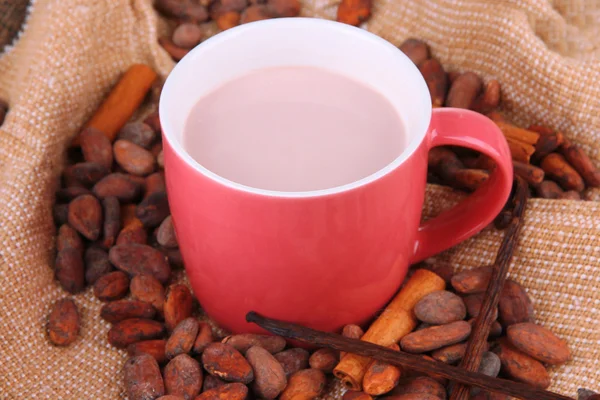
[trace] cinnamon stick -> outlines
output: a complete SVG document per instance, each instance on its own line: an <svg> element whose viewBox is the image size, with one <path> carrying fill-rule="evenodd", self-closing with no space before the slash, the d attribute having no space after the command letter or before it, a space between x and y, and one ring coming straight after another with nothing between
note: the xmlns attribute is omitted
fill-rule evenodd
<svg viewBox="0 0 600 400"><path fill-rule="evenodd" d="M372 358L384 362L431 375L437 375L461 383L477 387L489 391L501 393L523 400L573 400L573 399L559 394L536 388L526 384L488 376L483 374L469 371L437 361L431 359L427 359L421 355L416 355L390 349L386 347L361 340L346 338L337 334L319 331L291 323L268 318L251 311L245 316L248 322L255 323L265 330L277 335L321 347L325 347L347 352L348 356L352 354L368 359Z"/></svg>
<svg viewBox="0 0 600 400"><path fill-rule="evenodd" d="M416 303L427 294L445 289L445 281L433 272L419 268L412 276L360 339L364 341L388 347L396 343L403 337L414 330L417 324L413 309ZM334 375L340 379L347 388L354 390L361 390L364 374L372 359L357 354L347 353L333 370Z"/></svg>
<svg viewBox="0 0 600 400"><path fill-rule="evenodd" d="M492 325L496 318L497 308L501 292L507 277L509 268L519 237L525 208L529 194L527 183L522 178L515 176L515 193L513 201L512 217L503 239L493 266L490 280L481 306L481 310L474 323L472 332L468 341L465 354L459 366L469 371L477 371L480 365L482 356L486 349L487 341ZM453 387L449 400L468 400L470 395L470 386L458 384Z"/></svg>
<svg viewBox="0 0 600 400"><path fill-rule="evenodd" d="M104 133L112 142L115 138L119 130L124 126L141 104L156 78L157 74L148 66L143 64L134 64L127 70L95 113L85 127L92 127L97 129ZM79 137L77 136L73 144L75 146L79 146Z"/></svg>
<svg viewBox="0 0 600 400"><path fill-rule="evenodd" d="M532 131L521 128L505 122L499 121L495 121L496 124L500 129L506 138L510 138L516 140L526 143L530 145L535 145L538 141L540 137L540 134Z"/></svg>

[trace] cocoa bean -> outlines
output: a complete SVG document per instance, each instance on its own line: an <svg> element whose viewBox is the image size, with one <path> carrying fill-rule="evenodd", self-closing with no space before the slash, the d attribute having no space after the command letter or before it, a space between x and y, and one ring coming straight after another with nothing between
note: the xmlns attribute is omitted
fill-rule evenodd
<svg viewBox="0 0 600 400"><path fill-rule="evenodd" d="M445 105L448 107L470 109L475 99L481 90L483 84L481 78L474 73L470 72L465 72L455 79L451 86L447 96Z"/></svg>
<svg viewBox="0 0 600 400"><path fill-rule="evenodd" d="M441 399L436 396L430 395L431 394L417 393L410 393L406 394L390 396L386 397L386 400L439 400Z"/></svg>
<svg viewBox="0 0 600 400"><path fill-rule="evenodd" d="M143 122L134 122L128 123L119 131L117 138L119 139L128 141L149 150L156 138L157 131L147 124Z"/></svg>
<svg viewBox="0 0 600 400"><path fill-rule="evenodd" d="M342 331L342 336L354 339L360 339L364 333L361 327L357 325L353 324L345 325ZM346 353L344 352L340 352L340 360L344 357Z"/></svg>
<svg viewBox="0 0 600 400"><path fill-rule="evenodd" d="M77 232L67 224L64 224L59 227L57 238L57 248L58 252L69 248L74 249L83 254L84 249L84 245L82 240Z"/></svg>
<svg viewBox="0 0 600 400"><path fill-rule="evenodd" d="M498 81L493 79L493 80L488 81L481 95L475 99L471 106L471 109L484 115L489 113L495 110L499 106L500 100L500 85Z"/></svg>
<svg viewBox="0 0 600 400"><path fill-rule="evenodd" d="M257 5L252 5L247 8L241 13L240 22L242 24L253 22L261 20L264 20L272 18L272 16L269 12L269 10L266 5L259 4Z"/></svg>
<svg viewBox="0 0 600 400"><path fill-rule="evenodd" d="M441 400L446 400L446 391L445 387L435 380L429 377L423 376L405 378L400 381L397 386L391 393L396 396L410 394L422 394L429 395Z"/></svg>
<svg viewBox="0 0 600 400"><path fill-rule="evenodd" d="M144 400L155 399L165 394L164 384L158 364L154 358L147 354L142 354L137 356L131 357L125 362L124 369L124 375L125 387L127 394L128 400Z"/></svg>
<svg viewBox="0 0 600 400"><path fill-rule="evenodd" d="M206 392L212 389L213 389L226 385L226 382L225 382L218 378L212 375L209 374L204 377L203 388L202 387L203 392ZM240 383L235 383L244 386L246 389L246 386Z"/></svg>
<svg viewBox="0 0 600 400"><path fill-rule="evenodd" d="M163 48L171 57L175 61L179 61L189 53L190 49L187 49L176 46L172 41L170 37L162 37L158 39L159 43Z"/></svg>
<svg viewBox="0 0 600 400"><path fill-rule="evenodd" d="M467 338L471 332L471 325L465 321L459 321L448 324L430 327L419 331L413 332L405 336L400 342L402 350L411 353L421 353L441 348L442 347L457 343Z"/></svg>
<svg viewBox="0 0 600 400"><path fill-rule="evenodd" d="M147 245L134 244L128 245L118 245L111 248L109 252L109 259L112 264L119 269L131 275L151 275L161 282L164 283L168 281L171 274L171 270L165 256L159 251Z"/></svg>
<svg viewBox="0 0 600 400"><path fill-rule="evenodd" d="M171 248L173 249L164 249L163 253L167 255L167 259L172 268L178 268L180 269L184 267L183 259L180 250L176 248Z"/></svg>
<svg viewBox="0 0 600 400"><path fill-rule="evenodd" d="M157 163L160 169L164 169L164 153L162 150L156 155Z"/></svg>
<svg viewBox="0 0 600 400"><path fill-rule="evenodd" d="M488 338L496 338L502 335L503 330L502 326L498 321L494 321L491 326ZM477 319L473 318L467 321L473 326L476 320Z"/></svg>
<svg viewBox="0 0 600 400"><path fill-rule="evenodd" d="M300 0L267 0L267 5L268 13L274 17L278 18L283 17L297 17L300 13L301 8L301 4Z"/></svg>
<svg viewBox="0 0 600 400"><path fill-rule="evenodd" d="M164 369L164 383L167 394L179 396L186 400L193 400L201 391L203 380L203 374L199 363L195 360L186 354L179 354L168 363Z"/></svg>
<svg viewBox="0 0 600 400"><path fill-rule="evenodd" d="M561 364L570 360L571 356L567 343L549 330L539 325L529 322L524 322L511 325L507 328L507 337L511 344L520 351L542 362L553 365Z"/></svg>
<svg viewBox="0 0 600 400"><path fill-rule="evenodd" d="M185 399L181 396L171 395L165 395L155 399L158 400L183 400Z"/></svg>
<svg viewBox="0 0 600 400"><path fill-rule="evenodd" d="M163 310L166 328L171 331L182 321L191 316L192 311L193 299L189 289L184 284L174 284L167 288Z"/></svg>
<svg viewBox="0 0 600 400"><path fill-rule="evenodd" d="M373 397L366 393L351 390L347 390L342 397L342 400L373 400Z"/></svg>
<svg viewBox="0 0 600 400"><path fill-rule="evenodd" d="M422 321L434 325L440 325L462 320L466 317L466 309L465 304L461 298L451 292L445 291L433 292L425 296L415 305L414 310L416 317Z"/></svg>
<svg viewBox="0 0 600 400"><path fill-rule="evenodd" d="M569 163L581 176L589 187L600 187L600 170L597 169L588 156L579 146L570 144L567 140L562 146L561 151L564 157Z"/></svg>
<svg viewBox="0 0 600 400"><path fill-rule="evenodd" d="M556 153L552 153L543 158L540 166L544 171L547 177L557 182L564 190L574 190L579 192L585 189L585 184L582 178L578 173L565 159L561 154Z"/></svg>
<svg viewBox="0 0 600 400"><path fill-rule="evenodd" d="M103 238L103 244L107 249L114 245L120 229L120 205L118 199L115 197L105 197L102 201L104 215Z"/></svg>
<svg viewBox="0 0 600 400"><path fill-rule="evenodd" d="M114 156L117 164L130 174L142 176L147 175L153 172L155 168L155 158L149 151L140 146L126 140L117 140L114 144Z"/></svg>
<svg viewBox="0 0 600 400"><path fill-rule="evenodd" d="M129 179L127 175L120 173L114 173L108 175L99 181L92 189L93 193L100 199L113 196L118 198L122 202L126 203L134 201L140 196L141 190L140 185Z"/></svg>
<svg viewBox="0 0 600 400"><path fill-rule="evenodd" d="M469 317L476 318L479 314L486 294L481 293L473 294L464 297L463 300L466 306ZM497 307L494 311L494 319L498 319L498 310Z"/></svg>
<svg viewBox="0 0 600 400"><path fill-rule="evenodd" d="M455 364L462 360L465 354L467 345L466 343L459 343L453 345L447 346L434 351L431 355L433 359L449 364Z"/></svg>
<svg viewBox="0 0 600 400"><path fill-rule="evenodd" d="M326 376L321 370L311 368L298 371L291 376L286 387L280 396L280 400L310 400L314 399L323 393L326 383Z"/></svg>
<svg viewBox="0 0 600 400"><path fill-rule="evenodd" d="M127 347L127 351L130 356L134 356L146 353L150 355L160 364L161 364L167 361L165 353L166 341L162 339L158 339L154 340L148 340L136 342L131 344Z"/></svg>
<svg viewBox="0 0 600 400"><path fill-rule="evenodd" d="M50 311L48 319L47 328L48 336L51 343L57 346L65 346L69 345L75 341L79 333L80 327L80 319L77 307L72 299L64 298L55 302Z"/></svg>
<svg viewBox="0 0 600 400"><path fill-rule="evenodd" d="M112 167L113 159L113 152L111 143L107 136L99 130L91 127L87 127L79 135L80 144L84 159L88 162L94 162L104 166L105 168L109 169Z"/></svg>
<svg viewBox="0 0 600 400"><path fill-rule="evenodd" d="M503 372L511 378L517 381L529 384L542 389L546 389L550 384L550 378L545 368L541 363L529 356L519 351L511 345L503 338L498 342L498 346L493 351L500 357Z"/></svg>
<svg viewBox="0 0 600 400"><path fill-rule="evenodd" d="M490 281L492 270L492 266L482 266L484 267L475 268L461 272L453 276L451 283L454 289L458 292L465 294L481 293L485 292Z"/></svg>
<svg viewBox="0 0 600 400"><path fill-rule="evenodd" d="M108 259L108 253L104 250L98 247L89 247L85 252L84 258L85 266L85 280L87 284L92 285L101 277L113 271L113 268Z"/></svg>
<svg viewBox="0 0 600 400"><path fill-rule="evenodd" d="M85 286L84 273L84 266L81 251L73 248L67 248L58 252L55 263L55 276L63 289L72 294L78 293L83 290Z"/></svg>
<svg viewBox="0 0 600 400"><path fill-rule="evenodd" d="M248 394L248 390L247 386L241 383L229 383L206 391L201 394L194 399L197 400L243 400L247 399Z"/></svg>
<svg viewBox="0 0 600 400"><path fill-rule="evenodd" d="M370 18L371 14L372 0L342 0L338 6L336 20L339 22L355 26L358 26Z"/></svg>
<svg viewBox="0 0 600 400"><path fill-rule="evenodd" d="M535 187L537 195L542 198L549 199L558 199L562 197L564 193L562 189L560 188L558 184L552 181L546 180L541 183Z"/></svg>
<svg viewBox="0 0 600 400"><path fill-rule="evenodd" d="M145 227L153 228L159 226L165 218L169 216L170 214L169 206L166 192L156 192L151 194L143 200L138 206L136 212L136 216L138 217Z"/></svg>
<svg viewBox="0 0 600 400"><path fill-rule="evenodd" d="M222 342L231 345L243 354L251 347L255 346L259 346L265 349L272 354L282 351L285 347L286 343L285 339L279 336L255 334L235 334L237 335L228 336L223 339Z"/></svg>
<svg viewBox="0 0 600 400"><path fill-rule="evenodd" d="M179 20L197 23L204 22L209 18L209 14L207 10L204 6L193 0L157 0L155 3L155 7L161 12L168 16Z"/></svg>
<svg viewBox="0 0 600 400"><path fill-rule="evenodd" d="M172 40L175 45L179 47L190 49L196 46L202 40L203 34L202 30L197 24L191 23L183 23L175 28L174 32L173 30Z"/></svg>
<svg viewBox="0 0 600 400"><path fill-rule="evenodd" d="M134 245L132 244L146 245L148 242L148 236L146 231L141 222L136 218L139 224L132 224L122 229L117 238L116 243L118 245Z"/></svg>
<svg viewBox="0 0 600 400"><path fill-rule="evenodd" d="M210 343L204 350L202 354L202 363L206 371L228 382L241 382L246 384L251 382L254 378L254 373L252 368L248 362L239 351L227 344L221 343Z"/></svg>
<svg viewBox="0 0 600 400"><path fill-rule="evenodd" d="M146 198L152 194L158 192L166 192L166 186L164 178L164 173L160 172L156 172L147 176L145 179L145 187L146 189L144 194L144 198Z"/></svg>
<svg viewBox="0 0 600 400"><path fill-rule="evenodd" d="M430 58L430 53L428 45L424 42L418 39L413 38L409 38L402 43L399 48L414 64L418 66Z"/></svg>
<svg viewBox="0 0 600 400"><path fill-rule="evenodd" d="M140 301L121 300L108 303L103 306L100 311L100 317L113 324L123 320L135 318L151 319L155 316L156 310L151 306L153 305Z"/></svg>
<svg viewBox="0 0 600 400"><path fill-rule="evenodd" d="M600 202L600 190L599 190L595 188L587 188L583 193L583 199L587 201L593 201ZM55 215L56 217L56 213L55 211Z"/></svg>
<svg viewBox="0 0 600 400"><path fill-rule="evenodd" d="M561 194L560 199L578 201L582 199L581 195L579 192L571 190L572 191L568 191Z"/></svg>
<svg viewBox="0 0 600 400"><path fill-rule="evenodd" d="M152 112L144 119L143 123L147 125L152 128L156 135L160 135L161 131L162 131L161 128L159 114L157 110Z"/></svg>
<svg viewBox="0 0 600 400"><path fill-rule="evenodd" d="M433 107L440 107L444 104L448 90L448 77L441 64L435 59L429 59L419 64L419 70L423 76L429 90Z"/></svg>
<svg viewBox="0 0 600 400"><path fill-rule="evenodd" d="M91 187L110 172L108 168L101 164L94 162L81 162L73 165L67 168L66 172L70 173L76 180L86 187Z"/></svg>
<svg viewBox="0 0 600 400"><path fill-rule="evenodd" d="M269 400L274 399L283 391L287 383L287 379L285 373L281 364L275 359L271 353L264 348L259 346L252 346L246 352L246 357L254 372L254 377L253 392L262 398Z"/></svg>
<svg viewBox="0 0 600 400"><path fill-rule="evenodd" d="M70 187L63 188L57 191L56 194L57 201L69 202L78 197L85 194L91 194L91 192L86 188L82 186L68 186Z"/></svg>
<svg viewBox="0 0 600 400"><path fill-rule="evenodd" d="M248 0L215 0L212 4L210 10L211 15L214 20L220 15L230 11L241 12L248 7Z"/></svg>
<svg viewBox="0 0 600 400"><path fill-rule="evenodd" d="M157 240L160 245L169 248L173 248L178 246L178 244L175 232L173 225L171 216L168 216L160 225L157 232Z"/></svg>
<svg viewBox="0 0 600 400"><path fill-rule="evenodd" d="M235 11L229 11L219 15L216 20L217 27L222 31L232 28L240 24L241 14Z"/></svg>
<svg viewBox="0 0 600 400"><path fill-rule="evenodd" d="M99 202L93 195L85 194L71 201L69 205L68 219L69 225L79 232L81 234L88 239L93 241L98 239L101 233L102 221L102 208Z"/></svg>
<svg viewBox="0 0 600 400"><path fill-rule="evenodd" d="M110 344L118 348L125 348L131 344L142 341L161 338L165 333L165 329L164 325L156 321L145 319L135 318L121 321L112 326L108 333L108 340Z"/></svg>
<svg viewBox="0 0 600 400"><path fill-rule="evenodd" d="M533 322L533 304L524 288L518 283L512 280L508 279L505 283L500 295L499 304L499 315L500 321L503 327L522 322Z"/></svg>
<svg viewBox="0 0 600 400"><path fill-rule="evenodd" d="M376 360L373 360L366 369L362 383L363 392L374 396L378 396L389 392L397 385L402 373L402 369L397 366L388 364L384 362ZM389 347L397 351L400 349L396 343Z"/></svg>
<svg viewBox="0 0 600 400"><path fill-rule="evenodd" d="M540 168L530 164L524 163L517 161L513 161L513 169L514 173L522 178L531 185L537 185L543 182L545 175L544 171Z"/></svg>
<svg viewBox="0 0 600 400"><path fill-rule="evenodd" d="M54 220L57 225L62 225L67 223L68 221L68 204L55 204L53 208L53 216Z"/></svg>
<svg viewBox="0 0 600 400"><path fill-rule="evenodd" d="M285 373L286 377L288 377L300 370L308 368L309 364L308 362L310 355L307 351L301 348L290 348L292 349L285 350L278 353L274 354L275 359L280 362L282 366Z"/></svg>
<svg viewBox="0 0 600 400"><path fill-rule="evenodd" d="M490 392L480 391L476 394L471 396L471 400L513 400L514 398L509 396L494 392Z"/></svg>
<svg viewBox="0 0 600 400"><path fill-rule="evenodd" d="M475 169L463 169L455 172L454 176L453 176L451 181L456 188L463 189L469 191L473 191L479 188L483 183L489 179L489 174L487 171Z"/></svg>
<svg viewBox="0 0 600 400"><path fill-rule="evenodd" d="M428 154L428 166L440 177L445 181L451 181L453 178L456 172L464 168L463 163L459 160L457 156L453 151L443 147L433 147Z"/></svg>
<svg viewBox="0 0 600 400"><path fill-rule="evenodd" d="M197 336L193 345L193 352L196 354L201 354L208 345L214 341L214 339L211 326L205 322L199 322L199 330Z"/></svg>
<svg viewBox="0 0 600 400"><path fill-rule="evenodd" d="M114 271L99 278L94 285L94 294L100 301L114 301L123 298L127 293L129 285L129 279L127 275L121 271Z"/></svg>
<svg viewBox="0 0 600 400"><path fill-rule="evenodd" d="M145 302L150 303L153 307L159 311L163 310L165 298L165 292L161 283L154 276L141 274L133 277L130 284L130 290L133 298Z"/></svg>
<svg viewBox="0 0 600 400"><path fill-rule="evenodd" d="M197 335L199 327L198 322L195 318L190 317L183 320L176 326L168 340L166 346L166 354L167 358L171 359L178 355L187 353L191 350Z"/></svg>
<svg viewBox="0 0 600 400"><path fill-rule="evenodd" d="M478 369L478 372L485 375L493 377L497 377L500 371L501 367L501 363L499 358L494 352L485 351L482 356L480 365Z"/></svg>
<svg viewBox="0 0 600 400"><path fill-rule="evenodd" d="M317 369L322 371L326 373L331 373L339 361L339 351L327 348L319 349L312 354L309 359L309 364L312 369Z"/></svg>

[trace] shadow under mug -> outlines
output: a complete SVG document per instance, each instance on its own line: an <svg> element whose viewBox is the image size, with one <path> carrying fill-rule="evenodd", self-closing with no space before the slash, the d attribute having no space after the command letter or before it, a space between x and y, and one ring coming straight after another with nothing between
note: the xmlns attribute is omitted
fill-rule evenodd
<svg viewBox="0 0 600 400"><path fill-rule="evenodd" d="M245 322L245 315L250 309L271 317L295 322L326 331L334 331L349 323L363 323L384 307L399 288L410 265L442 251L474 235L491 222L503 207L511 191L512 167L509 149L501 132L488 118L468 110L445 108L432 110L428 88L416 66L397 48L385 40L362 29L330 21L307 18L285 18L250 23L222 32L199 45L178 63L164 84L159 109L163 132L166 182L172 216L186 270L195 295L208 315L223 327L234 332L260 332L259 328ZM252 70L289 65L322 67L366 83L387 97L401 116L408 138L408 146L393 162L368 177L343 186L308 192L278 192L247 187L216 175L192 159L181 144L184 125L192 107L200 98L224 83ZM441 145L461 146L477 150L490 157L498 166L480 188L451 210L420 225L426 182L428 150Z"/></svg>

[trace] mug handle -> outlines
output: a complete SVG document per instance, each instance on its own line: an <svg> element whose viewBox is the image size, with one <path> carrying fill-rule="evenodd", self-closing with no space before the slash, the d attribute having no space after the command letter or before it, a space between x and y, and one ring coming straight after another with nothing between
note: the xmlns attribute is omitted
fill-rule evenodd
<svg viewBox="0 0 600 400"><path fill-rule="evenodd" d="M487 180L473 193L454 207L425 222L419 227L414 248L415 252L411 264L416 263L451 247L473 236L489 224L503 208L511 192L513 179L513 169L509 147L500 129L488 117L469 110L453 108L435 108L432 113L432 118L429 134L429 148L446 145L463 146L480 152L491 158L497 166Z"/></svg>

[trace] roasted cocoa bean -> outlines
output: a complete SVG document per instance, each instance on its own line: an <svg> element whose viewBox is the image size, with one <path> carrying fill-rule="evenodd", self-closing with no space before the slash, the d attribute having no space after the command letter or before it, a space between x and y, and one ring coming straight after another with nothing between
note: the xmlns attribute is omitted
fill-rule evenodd
<svg viewBox="0 0 600 400"><path fill-rule="evenodd" d="M247 384L251 382L254 378L254 373L252 368L248 362L241 353L231 346L223 343L210 343L204 350L202 354L202 363L205 370L225 381L230 382L239 382Z"/></svg>
<svg viewBox="0 0 600 400"><path fill-rule="evenodd" d="M209 17L209 13L205 6L193 0L157 0L155 3L155 7L161 12L170 17L183 21L198 23L206 21Z"/></svg>
<svg viewBox="0 0 600 400"><path fill-rule="evenodd" d="M280 18L281 17L297 17L300 13L301 8L301 4L300 0L267 0L267 5L268 13L274 17Z"/></svg>
<svg viewBox="0 0 600 400"><path fill-rule="evenodd" d="M172 40L175 45L179 47L190 49L196 46L201 41L203 36L203 32L200 27L196 24L192 23L183 23L175 28L174 32L173 30Z"/></svg>
<svg viewBox="0 0 600 400"><path fill-rule="evenodd" d="M167 358L171 359L180 354L186 354L191 350L198 333L199 326L197 319L189 317L183 320L176 326L168 340L166 346L166 354Z"/></svg>
<svg viewBox="0 0 600 400"><path fill-rule="evenodd" d="M109 173L109 169L105 166L101 164L94 162L81 162L73 165L67 168L66 173L70 173L74 179L75 179L85 187L90 187L92 186Z"/></svg>
<svg viewBox="0 0 600 400"><path fill-rule="evenodd" d="M533 304L524 288L518 283L508 278L500 294L499 305L499 318L501 323L505 328L511 325L522 322L533 322Z"/></svg>
<svg viewBox="0 0 600 400"><path fill-rule="evenodd" d="M558 199L563 196L564 192L557 183L547 180L535 186L536 192L539 197L547 199Z"/></svg>
<svg viewBox="0 0 600 400"><path fill-rule="evenodd" d="M283 390L288 382L282 365L275 359L271 353L261 346L252 346L246 352L246 357L254 372L253 392L260 397L268 400L275 399Z"/></svg>
<svg viewBox="0 0 600 400"><path fill-rule="evenodd" d="M248 394L248 390L247 386L241 383L230 383L206 391L201 394L194 399L197 400L243 400L247 399Z"/></svg>
<svg viewBox="0 0 600 400"><path fill-rule="evenodd" d="M419 268L426 269L436 274L442 278L448 285L454 275L454 267L449 263L436 261L435 263L429 263L425 262L420 265Z"/></svg>
<svg viewBox="0 0 600 400"><path fill-rule="evenodd" d="M434 351L431 355L433 359L449 364L455 364L462 360L465 354L467 345L466 343L459 343L453 345L447 346Z"/></svg>
<svg viewBox="0 0 600 400"><path fill-rule="evenodd" d="M53 216L54 222L58 225L62 225L67 223L68 221L68 204L55 204L53 208Z"/></svg>
<svg viewBox="0 0 600 400"><path fill-rule="evenodd" d="M307 351L301 348L290 348L292 349L285 350L278 353L274 354L275 359L277 359L283 367L286 377L290 376L296 372L309 367L309 363L308 362L310 355Z"/></svg>
<svg viewBox="0 0 600 400"><path fill-rule="evenodd" d="M562 146L561 151L564 157L569 163L581 176L589 187L600 187L600 170L597 169L588 156L579 146L573 145L569 142L565 141Z"/></svg>
<svg viewBox="0 0 600 400"><path fill-rule="evenodd" d="M140 146L126 140L117 140L114 144L114 157L119 166L129 173L135 175L144 176L153 172L155 168L155 158L149 151Z"/></svg>
<svg viewBox="0 0 600 400"><path fill-rule="evenodd" d="M103 236L103 244L105 248L109 248L114 245L120 229L120 205L118 199L115 197L105 197L102 201L104 215Z"/></svg>
<svg viewBox="0 0 600 400"><path fill-rule="evenodd" d="M582 178L579 174L565 159L561 154L555 153L551 153L544 158L541 163L540 166L548 177L558 183L564 190L574 190L579 192L585 189L585 184Z"/></svg>
<svg viewBox="0 0 600 400"><path fill-rule="evenodd" d="M485 296L482 292L477 294L472 294L464 297L463 300L466 306L469 317L475 318L479 315ZM497 307L494 311L494 319L498 319L498 310Z"/></svg>
<svg viewBox="0 0 600 400"><path fill-rule="evenodd" d="M312 369L317 369L322 371L326 373L331 373L339 361L339 352L336 350L325 348L321 348L323 349L319 349L312 354L309 359L309 364Z"/></svg>
<svg viewBox="0 0 600 400"><path fill-rule="evenodd" d="M338 7L336 18L338 22L349 24L349 25L358 26L370 18L371 14L372 0L342 0Z"/></svg>
<svg viewBox="0 0 600 400"><path fill-rule="evenodd" d="M422 321L434 325L441 325L457 321L463 320L466 316L467 311L464 303L462 299L453 293L446 291L433 292L425 296L415 305L414 310L416 317Z"/></svg>
<svg viewBox="0 0 600 400"><path fill-rule="evenodd" d="M134 298L152 305L156 310L162 311L163 309L165 298L165 291L161 283L154 276L141 274L133 277L130 284L130 290L133 297Z"/></svg>
<svg viewBox="0 0 600 400"><path fill-rule="evenodd" d="M492 271L492 266L482 266L484 267L475 268L461 272L453 276L451 283L453 287L457 292L465 294L482 293L486 290L490 280Z"/></svg>
<svg viewBox="0 0 600 400"><path fill-rule="evenodd" d="M217 27L222 31L232 28L240 24L241 16L240 12L233 11L229 11L219 15L216 20Z"/></svg>
<svg viewBox="0 0 600 400"><path fill-rule="evenodd" d="M259 346L265 349L272 354L282 351L285 347L286 343L285 339L279 336L255 334L235 334L237 335L228 336L223 339L222 342L231 345L243 354L251 347L255 346Z"/></svg>
<svg viewBox="0 0 600 400"><path fill-rule="evenodd" d="M375 396L382 395L389 392L397 385L402 373L402 369L400 367L377 360L373 360L366 369L363 379L362 384L363 391L368 394ZM396 343L389 347L397 351L400 349Z"/></svg>
<svg viewBox="0 0 600 400"><path fill-rule="evenodd" d="M142 354L130 358L125 362L124 369L124 375L125 387L127 394L129 400L144 400L155 399L165 394L164 384L158 364L154 358L147 354Z"/></svg>
<svg viewBox="0 0 600 400"><path fill-rule="evenodd" d="M69 248L74 249L83 254L84 249L84 245L82 240L77 232L67 224L64 224L59 227L57 238L57 248L58 252Z"/></svg>
<svg viewBox="0 0 600 400"><path fill-rule="evenodd" d="M368 394L361 391L360 393L359 391L347 390L342 397L342 400L373 400L373 397Z"/></svg>
<svg viewBox="0 0 600 400"><path fill-rule="evenodd" d="M178 244L171 216L168 216L160 225L157 232L157 240L160 245L169 248L173 248L178 246Z"/></svg>
<svg viewBox="0 0 600 400"><path fill-rule="evenodd" d="M424 42L418 39L413 38L409 38L402 43L399 48L414 64L418 66L430 58L430 54L428 45Z"/></svg>
<svg viewBox="0 0 600 400"><path fill-rule="evenodd" d="M108 340L110 344L118 348L125 348L130 345L137 342L161 338L165 333L165 326L161 323L156 321L145 319L135 318L121 321L112 326L108 333Z"/></svg>
<svg viewBox="0 0 600 400"><path fill-rule="evenodd" d="M126 296L129 285L129 279L127 275L121 271L114 271L99 278L94 284L94 294L100 301L112 301L120 299Z"/></svg>
<svg viewBox="0 0 600 400"><path fill-rule="evenodd" d="M48 336L51 343L57 346L67 346L74 342L79 334L80 326L80 319L77 307L72 299L64 298L55 302L50 311L48 319L47 328Z"/></svg>
<svg viewBox="0 0 600 400"><path fill-rule="evenodd" d="M150 355L160 364L161 364L167 361L166 355L165 353L166 341L162 339L157 339L155 340L148 340L136 342L131 344L127 347L127 351L130 356L134 356L146 353Z"/></svg>
<svg viewBox="0 0 600 400"><path fill-rule="evenodd" d="M179 354L168 363L164 369L164 381L166 393L171 395L180 396L185 400L193 400L201 391L203 380L203 374L200 365L197 361L186 354Z"/></svg>
<svg viewBox="0 0 600 400"><path fill-rule="evenodd" d="M311 368L299 371L295 373L290 377L287 385L280 396L280 400L310 400L314 399L323 393L326 383L326 379L325 375L321 370Z"/></svg>
<svg viewBox="0 0 600 400"><path fill-rule="evenodd" d="M85 267L85 280L87 284L92 285L101 277L113 271L113 268L108 259L108 253L104 250L98 247L93 246L86 249L84 257Z"/></svg>
<svg viewBox="0 0 600 400"><path fill-rule="evenodd" d="M219 387L226 385L226 382L212 375L209 374L204 377L203 388L202 387L203 392L206 392ZM246 389L245 385L240 383L235 383L244 386Z"/></svg>
<svg viewBox="0 0 600 400"><path fill-rule="evenodd" d="M58 252L55 263L55 276L63 289L72 294L78 293L83 290L85 286L84 271L84 265L82 255L80 250L72 248L66 248Z"/></svg>
<svg viewBox="0 0 600 400"><path fill-rule="evenodd" d="M429 377L423 376L419 376L417 377L404 378L400 381L397 386L392 392L394 396L410 394L424 394L429 395L441 400L446 400L446 391L445 387L435 380Z"/></svg>
<svg viewBox="0 0 600 400"><path fill-rule="evenodd" d="M112 264L119 269L131 275L151 275L161 282L164 283L168 281L171 274L171 270L165 256L159 251L147 245L134 244L128 245L118 245L111 248L109 252L109 259Z"/></svg>
<svg viewBox="0 0 600 400"><path fill-rule="evenodd" d="M90 127L83 130L79 135L80 144L84 159L88 162L94 162L102 165L109 170L112 167L113 159L113 154L112 145L109 139L100 130Z"/></svg>
<svg viewBox="0 0 600 400"><path fill-rule="evenodd" d="M192 312L193 298L188 287L182 284L173 284L167 289L165 299L163 311L166 326L168 331L172 331L180 322L189 317L190 317Z"/></svg>
<svg viewBox="0 0 600 400"><path fill-rule="evenodd" d="M240 23L243 24L273 18L269 10L266 5L260 4L252 5L242 11L240 19Z"/></svg>
<svg viewBox="0 0 600 400"><path fill-rule="evenodd" d="M520 351L542 362L553 365L561 364L570 360L571 356L567 343L549 330L539 325L529 322L524 322L511 325L507 328L507 337L511 344Z"/></svg>
<svg viewBox="0 0 600 400"><path fill-rule="evenodd" d="M170 214L169 206L166 192L155 192L146 197L138 206L136 211L136 215L145 227L154 228L160 225Z"/></svg>
<svg viewBox="0 0 600 400"><path fill-rule="evenodd" d="M480 92L483 84L481 78L473 72L465 72L456 78L450 87L450 89L447 96L445 105L448 107L461 108L468 109L472 107L474 101Z"/></svg>
<svg viewBox="0 0 600 400"><path fill-rule="evenodd" d="M544 366L539 362L533 358L519 351L511 345L503 337L499 342L497 347L493 351L500 357L503 372L511 378L517 381L529 384L536 387L543 389L547 388L550 384L550 378Z"/></svg>
<svg viewBox="0 0 600 400"><path fill-rule="evenodd" d="M214 339L211 326L206 322L199 322L199 328L197 336L193 345L193 349L192 349L195 354L201 354L208 345L214 341Z"/></svg>
<svg viewBox="0 0 600 400"><path fill-rule="evenodd" d="M433 107L440 107L444 104L448 90L448 77L441 64L435 59L429 59L419 64L419 70L423 76L429 90Z"/></svg>
<svg viewBox="0 0 600 400"><path fill-rule="evenodd" d="M459 321L448 324L430 327L419 331L413 332L405 336L400 342L402 350L411 353L421 353L441 348L442 347L457 343L467 338L471 332L471 325L465 321Z"/></svg>
<svg viewBox="0 0 600 400"><path fill-rule="evenodd" d="M98 239L100 235L102 227L102 208L99 202L94 196L87 194L75 198L69 205L68 220L70 226L72 227L85 237L90 240L94 241Z"/></svg>
<svg viewBox="0 0 600 400"><path fill-rule="evenodd" d="M93 186L92 192L100 199L113 196L118 198L122 202L126 203L134 201L141 195L141 186L135 182L129 179L127 175L120 173L114 173L106 176Z"/></svg>
<svg viewBox="0 0 600 400"><path fill-rule="evenodd" d="M153 143L156 139L156 131L152 127L147 124L143 122L134 122L128 123L119 131L117 138L119 139L128 141L146 149L150 149Z"/></svg>
<svg viewBox="0 0 600 400"><path fill-rule="evenodd" d="M76 198L85 194L91 194L91 192L86 188L82 186L68 186L70 187L63 188L57 191L56 194L57 201L62 202L69 202Z"/></svg>
<svg viewBox="0 0 600 400"><path fill-rule="evenodd" d="M100 317L113 324L123 320L135 318L152 319L155 315L156 311L151 304L140 301L132 300L121 300L108 303L103 306L100 311Z"/></svg>
<svg viewBox="0 0 600 400"><path fill-rule="evenodd" d="M166 186L164 178L164 172L156 172L147 176L145 179L145 188L144 199L154 193L161 192L166 192Z"/></svg>

